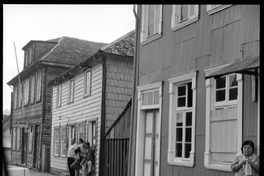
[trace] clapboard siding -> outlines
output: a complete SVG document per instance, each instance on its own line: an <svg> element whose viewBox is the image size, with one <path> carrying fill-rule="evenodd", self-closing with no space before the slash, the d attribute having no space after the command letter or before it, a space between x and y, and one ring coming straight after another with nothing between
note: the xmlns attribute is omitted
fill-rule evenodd
<svg viewBox="0 0 264 176"><path fill-rule="evenodd" d="M85 75L83 71L74 76L74 97L72 103L68 103L68 91L69 81L64 81L62 84L62 89L61 106L56 108L56 86L53 86L52 105L52 126L51 149L51 170L55 170L67 171L67 158L61 157L57 157L53 156L54 138L54 127L62 126L68 123L72 122L76 123L85 121L91 119L98 119L97 124L98 124L97 133L97 138L96 159L96 167L98 172L99 155L100 143L100 130L99 132L101 121L100 123L101 115L101 109L102 87L102 66L99 64L91 68L91 95L87 97L84 97L83 89L84 83L84 75ZM60 116L62 118L59 120Z"/></svg>

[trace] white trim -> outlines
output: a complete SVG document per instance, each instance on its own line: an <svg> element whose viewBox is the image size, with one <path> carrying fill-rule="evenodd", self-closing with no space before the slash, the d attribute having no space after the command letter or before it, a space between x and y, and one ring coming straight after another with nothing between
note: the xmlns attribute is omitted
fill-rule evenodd
<svg viewBox="0 0 264 176"><path fill-rule="evenodd" d="M208 169L224 171L232 172L231 167L230 168L231 163L212 163L211 160L210 133L211 129L210 128L210 112L212 107L213 101L213 91L212 93L213 85L213 79L215 78L211 78L206 80L206 117L205 142L204 162L204 166ZM237 110L237 147L236 152L241 154L240 145L242 142L242 113L243 93L243 85L242 76L241 74L237 74L238 89ZM208 75L230 64L226 64L216 67L207 69L204 71L206 75Z"/></svg>
<svg viewBox="0 0 264 176"><path fill-rule="evenodd" d="M169 109L169 122L168 139L168 143L167 160L168 164L172 165L176 165L189 167L193 167L194 165L195 145L195 136L196 116L196 79L197 73L196 71L191 73L172 78L169 79L169 102L170 100ZM173 138L175 140L174 133L173 117L175 100L173 99L175 98L174 93L174 88L175 84L178 84L184 81L190 81L191 79L192 84L193 96L192 103L193 101L192 112L192 139L191 144L192 142L192 147L190 153L190 158L186 159L187 158L176 158L174 149L175 150Z"/></svg>
<svg viewBox="0 0 264 176"><path fill-rule="evenodd" d="M157 82L159 83L150 84L145 86L141 86L137 87L138 93L137 97L138 99L137 118L137 123L136 144L136 154L135 159L136 163L135 168L135 175L138 176L142 176L143 174L143 155L144 151L143 146L144 142L142 142L144 138L144 129L145 121L144 123L145 111L147 109L152 109L151 105L147 108L142 109L142 100L141 96L143 91L159 89L159 104L157 108L154 108L159 110L159 115L158 117L160 122L159 125L160 138L158 144L156 144L156 147L160 149L161 139L161 124L162 120L161 117L162 111L161 113L162 107L162 82ZM161 160L159 155L158 160L158 174L156 175L161 175L159 174L160 170L160 162ZM160 151L159 154L160 156Z"/></svg>

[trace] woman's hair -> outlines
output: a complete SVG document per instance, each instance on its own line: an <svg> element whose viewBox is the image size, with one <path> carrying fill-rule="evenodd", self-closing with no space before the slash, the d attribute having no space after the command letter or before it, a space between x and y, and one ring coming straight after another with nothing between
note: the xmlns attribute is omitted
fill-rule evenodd
<svg viewBox="0 0 264 176"><path fill-rule="evenodd" d="M253 149L252 153L254 153L254 149L255 151L254 146L254 145L253 141L249 140L247 140L243 142L242 145L241 150L243 154L243 147L246 145L250 145L252 148Z"/></svg>

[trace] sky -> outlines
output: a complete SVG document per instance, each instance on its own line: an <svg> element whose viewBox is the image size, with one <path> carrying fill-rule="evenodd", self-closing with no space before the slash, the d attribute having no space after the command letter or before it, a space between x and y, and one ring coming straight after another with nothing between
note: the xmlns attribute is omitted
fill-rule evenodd
<svg viewBox="0 0 264 176"><path fill-rule="evenodd" d="M11 97L12 87L8 86L7 83L18 74L16 62L16 53L18 62L19 72L23 71L24 55L24 51L21 49L31 40L48 40L65 36L91 41L109 43L135 29L135 18L133 12L133 5L90 5L86 4L82 5L26 5L19 5L3 4L3 104L3 111L7 110L10 111L11 103Z"/></svg>

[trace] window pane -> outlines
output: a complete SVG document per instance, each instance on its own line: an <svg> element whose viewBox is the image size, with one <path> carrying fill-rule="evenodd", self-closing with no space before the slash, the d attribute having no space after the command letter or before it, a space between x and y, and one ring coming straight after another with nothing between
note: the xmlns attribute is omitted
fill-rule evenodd
<svg viewBox="0 0 264 176"><path fill-rule="evenodd" d="M233 87L238 85L236 75L231 75L229 78L229 86L232 87Z"/></svg>
<svg viewBox="0 0 264 176"><path fill-rule="evenodd" d="M183 98L178 98L178 103L177 104L178 106L176 107L185 107L186 99L185 97L181 97Z"/></svg>
<svg viewBox="0 0 264 176"><path fill-rule="evenodd" d="M221 77L223 78L216 79L216 89L225 88L226 87L225 83L226 85L226 77Z"/></svg>
<svg viewBox="0 0 264 176"><path fill-rule="evenodd" d="M192 94L192 83L191 82L187 84L188 86L188 103L187 101L188 105L187 103L188 107L192 107L192 97L193 99Z"/></svg>
<svg viewBox="0 0 264 176"><path fill-rule="evenodd" d="M177 126L182 126L183 122L183 113L181 112L179 113L177 113L176 116L176 122Z"/></svg>
<svg viewBox="0 0 264 176"><path fill-rule="evenodd" d="M225 90L219 90L221 91L216 91L216 102L220 101L224 101L225 99Z"/></svg>
<svg viewBox="0 0 264 176"><path fill-rule="evenodd" d="M180 143L176 143L176 147L175 152L176 157L182 157L182 144Z"/></svg>
<svg viewBox="0 0 264 176"><path fill-rule="evenodd" d="M153 91L149 92L148 93L148 105L153 105Z"/></svg>
<svg viewBox="0 0 264 176"><path fill-rule="evenodd" d="M186 95L186 86L179 86L178 89L178 96L182 96Z"/></svg>
<svg viewBox="0 0 264 176"><path fill-rule="evenodd" d="M186 142L191 142L191 138L192 128L186 128L185 141Z"/></svg>
<svg viewBox="0 0 264 176"><path fill-rule="evenodd" d="M185 158L189 158L190 157L191 145L192 144L185 144Z"/></svg>
<svg viewBox="0 0 264 176"><path fill-rule="evenodd" d="M148 25L148 36L150 36L154 34L154 23L152 23Z"/></svg>
<svg viewBox="0 0 264 176"><path fill-rule="evenodd" d="M147 105L147 93L143 93L142 99L143 97L142 104L143 105Z"/></svg>
<svg viewBox="0 0 264 176"><path fill-rule="evenodd" d="M159 104L159 91L155 91L154 94L154 104Z"/></svg>
<svg viewBox="0 0 264 176"><path fill-rule="evenodd" d="M192 126L192 112L187 112L186 115L186 126Z"/></svg>
<svg viewBox="0 0 264 176"><path fill-rule="evenodd" d="M237 98L238 93L238 89L236 88L232 88L234 89L230 89L229 92L229 100L236 100Z"/></svg>
<svg viewBox="0 0 264 176"><path fill-rule="evenodd" d="M176 141L178 142L182 142L182 130L183 132L182 128L177 128L176 131Z"/></svg>
<svg viewBox="0 0 264 176"><path fill-rule="evenodd" d="M181 20L189 19L188 18L188 5L182 5L181 12Z"/></svg>

